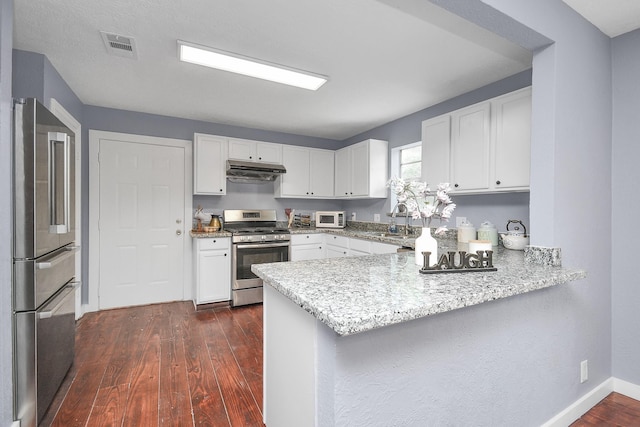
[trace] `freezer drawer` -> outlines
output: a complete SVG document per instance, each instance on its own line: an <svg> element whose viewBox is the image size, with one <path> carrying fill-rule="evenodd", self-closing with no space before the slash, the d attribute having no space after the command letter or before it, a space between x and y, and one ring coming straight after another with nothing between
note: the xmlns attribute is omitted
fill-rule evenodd
<svg viewBox="0 0 640 427"><path fill-rule="evenodd" d="M38 425L52 401L74 359L75 347L75 289L78 284L70 282L38 311L14 313L14 321L15 399L14 416L21 421L21 427L34 427Z"/></svg>
<svg viewBox="0 0 640 427"><path fill-rule="evenodd" d="M67 246L35 260L14 260L14 274L13 311L32 311L39 307L59 290L63 285L71 280L75 274L75 257L78 247L72 246Z"/></svg>

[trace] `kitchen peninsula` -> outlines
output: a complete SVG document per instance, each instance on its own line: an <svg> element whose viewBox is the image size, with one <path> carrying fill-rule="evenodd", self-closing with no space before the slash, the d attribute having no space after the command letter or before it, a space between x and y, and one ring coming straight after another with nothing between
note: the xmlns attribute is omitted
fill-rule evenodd
<svg viewBox="0 0 640 427"><path fill-rule="evenodd" d="M517 334L512 328L522 324L528 313L513 312L513 325L497 325L487 318L497 305L514 303L516 307L523 305L518 300L528 293L586 277L585 271L525 262L523 252L501 249L494 256L495 272L423 275L414 263L413 253L403 253L271 264L253 265L252 270L264 280L264 336L265 390L264 415L267 426L445 425L452 422L443 417L442 405L454 404L446 400L452 391L447 382L441 382L447 371L463 371L470 366L455 366L456 352L462 352L482 336L497 346L508 346L501 328ZM548 293L538 292L526 304L534 315L542 314ZM517 297L487 305L483 303L513 296ZM496 367L483 367L490 373Z"/></svg>

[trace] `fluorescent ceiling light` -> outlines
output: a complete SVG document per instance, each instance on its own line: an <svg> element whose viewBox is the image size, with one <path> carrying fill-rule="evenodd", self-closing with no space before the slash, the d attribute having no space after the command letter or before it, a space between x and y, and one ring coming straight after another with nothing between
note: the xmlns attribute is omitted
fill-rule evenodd
<svg viewBox="0 0 640 427"><path fill-rule="evenodd" d="M178 40L179 58L182 61L267 80L311 90L316 90L329 80L322 76L296 70L278 65L207 47L184 42Z"/></svg>

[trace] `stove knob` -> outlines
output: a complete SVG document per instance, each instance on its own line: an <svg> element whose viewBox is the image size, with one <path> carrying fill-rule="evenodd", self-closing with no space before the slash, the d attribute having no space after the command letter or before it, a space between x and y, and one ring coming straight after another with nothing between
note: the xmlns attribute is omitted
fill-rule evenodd
<svg viewBox="0 0 640 427"><path fill-rule="evenodd" d="M261 241L262 239L263 241L267 239L267 236L266 235L262 235L261 237Z"/></svg>

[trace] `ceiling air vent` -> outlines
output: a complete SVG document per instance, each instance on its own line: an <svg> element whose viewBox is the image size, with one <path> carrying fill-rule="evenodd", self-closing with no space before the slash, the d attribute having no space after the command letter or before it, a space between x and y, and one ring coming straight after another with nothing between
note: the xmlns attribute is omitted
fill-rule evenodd
<svg viewBox="0 0 640 427"><path fill-rule="evenodd" d="M135 42L135 40L131 37L100 31L101 35L108 53L113 55L135 59L137 59L137 52Z"/></svg>

